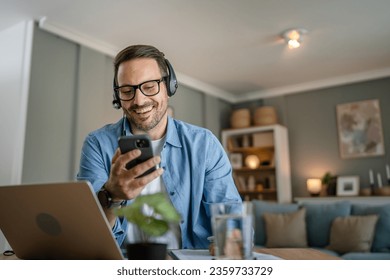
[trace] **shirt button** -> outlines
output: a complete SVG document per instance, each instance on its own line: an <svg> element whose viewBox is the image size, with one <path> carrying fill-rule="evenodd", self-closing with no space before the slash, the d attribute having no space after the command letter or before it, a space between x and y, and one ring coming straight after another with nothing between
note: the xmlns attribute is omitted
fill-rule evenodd
<svg viewBox="0 0 390 280"><path fill-rule="evenodd" d="M171 197L172 196L175 195L175 192L171 191L173 192L170 192Z"/></svg>

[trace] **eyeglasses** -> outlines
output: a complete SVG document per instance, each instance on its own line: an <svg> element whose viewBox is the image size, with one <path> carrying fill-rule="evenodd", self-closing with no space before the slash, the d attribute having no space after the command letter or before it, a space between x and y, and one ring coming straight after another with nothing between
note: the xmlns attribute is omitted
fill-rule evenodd
<svg viewBox="0 0 390 280"><path fill-rule="evenodd" d="M134 99L137 88L138 89L146 96L152 96L157 95L160 91L160 84L163 80L164 82L165 77L162 77L161 79L146 81L138 85L128 85L118 86L114 87L114 91L118 91L119 99L122 101L129 101L133 99Z"/></svg>

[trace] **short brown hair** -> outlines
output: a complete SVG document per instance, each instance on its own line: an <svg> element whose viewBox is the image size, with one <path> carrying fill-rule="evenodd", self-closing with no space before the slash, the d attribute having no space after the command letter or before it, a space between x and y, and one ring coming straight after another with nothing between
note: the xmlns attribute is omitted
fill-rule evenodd
<svg viewBox="0 0 390 280"><path fill-rule="evenodd" d="M162 76L168 76L167 66L164 55L165 54L161 52L153 46L147 45L133 45L127 47L121 51L117 54L114 60L114 81L117 85L117 77L119 65L124 62L137 58L151 58L156 60L160 69Z"/></svg>

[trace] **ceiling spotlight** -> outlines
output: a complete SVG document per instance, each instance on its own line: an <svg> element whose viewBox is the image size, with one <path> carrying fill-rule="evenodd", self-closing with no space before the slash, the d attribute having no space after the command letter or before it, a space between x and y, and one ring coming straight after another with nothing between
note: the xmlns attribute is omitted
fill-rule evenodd
<svg viewBox="0 0 390 280"><path fill-rule="evenodd" d="M284 38L290 49L294 49L300 47L301 44L303 39L302 37L304 37L302 35L307 33L307 30L300 28L296 28L298 29L290 29L282 33L282 37Z"/></svg>

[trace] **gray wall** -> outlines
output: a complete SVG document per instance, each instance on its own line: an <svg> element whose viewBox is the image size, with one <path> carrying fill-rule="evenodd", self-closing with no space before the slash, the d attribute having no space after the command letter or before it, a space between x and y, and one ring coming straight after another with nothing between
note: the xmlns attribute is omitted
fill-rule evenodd
<svg viewBox="0 0 390 280"><path fill-rule="evenodd" d="M115 122L122 117L122 111L113 109L111 105L112 97L113 58L79 45L35 27L34 32L30 90L28 107L22 182L26 183L74 180L78 169L81 148L85 137L89 132L109 123ZM177 92L170 100L170 104L174 109L175 117L190 123L208 128L218 136L220 132L220 113L230 108L229 104L180 84Z"/></svg>
<svg viewBox="0 0 390 280"><path fill-rule="evenodd" d="M202 126L204 125L204 117L205 111L203 106L204 102L204 94L190 88L184 86L180 84L178 80L179 86L174 96L169 98L169 104L174 110L174 116L179 119L192 124Z"/></svg>
<svg viewBox="0 0 390 280"><path fill-rule="evenodd" d="M368 187L368 171L371 167L375 172L382 172L382 179L385 179L385 164L390 162L390 110L386 109L390 102L390 78L388 78L313 91L281 97L265 99L263 104L276 106L282 123L288 128L293 192L293 196L307 196L305 181L310 177L322 177L326 171L342 176L356 175L360 176L360 187ZM380 104L385 147L385 156L368 157L351 159L341 159L339 151L336 112L336 105L346 103L359 101L378 98Z"/></svg>
<svg viewBox="0 0 390 280"><path fill-rule="evenodd" d="M75 143L71 150L74 156L73 177L77 174L80 157L80 153L83 142L88 133L99 128L108 123L113 123L122 117L122 111L112 108L112 88L113 62L112 58L85 47L80 47L80 51L78 57L78 68L77 97L76 102L74 105L77 117L73 127L75 131Z"/></svg>
<svg viewBox="0 0 390 280"><path fill-rule="evenodd" d="M71 177L70 168L73 161L73 154L70 150L73 146L74 134L73 125L75 116L74 105L76 96L75 87L77 80L77 62L78 46L35 28L34 33L29 100L28 105L22 182L36 182L65 181Z"/></svg>
<svg viewBox="0 0 390 280"><path fill-rule="evenodd" d="M169 99L169 104L174 110L174 114L175 118L182 120L186 122L210 129L218 138L220 138L221 130L229 126L229 117L232 105L230 103L200 92L188 87L179 84L178 89L174 96Z"/></svg>

